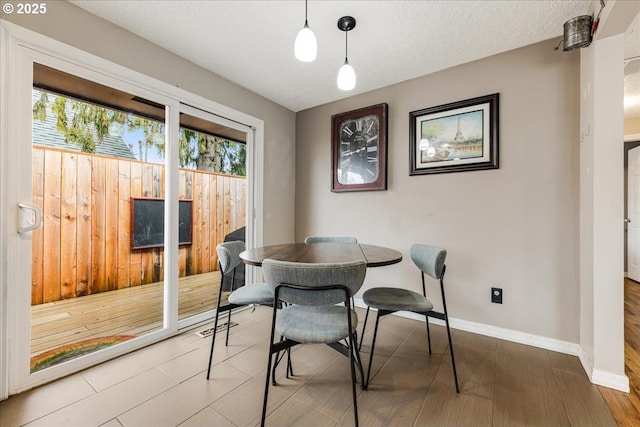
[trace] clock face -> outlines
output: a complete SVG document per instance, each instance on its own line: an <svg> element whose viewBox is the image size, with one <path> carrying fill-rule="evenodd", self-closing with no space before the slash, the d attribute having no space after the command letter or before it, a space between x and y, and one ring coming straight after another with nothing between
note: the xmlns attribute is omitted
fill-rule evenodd
<svg viewBox="0 0 640 427"><path fill-rule="evenodd" d="M338 123L338 163L337 178L339 183L343 185L372 183L378 179L379 169L379 157L380 131L379 114L370 114L359 117L346 119Z"/></svg>

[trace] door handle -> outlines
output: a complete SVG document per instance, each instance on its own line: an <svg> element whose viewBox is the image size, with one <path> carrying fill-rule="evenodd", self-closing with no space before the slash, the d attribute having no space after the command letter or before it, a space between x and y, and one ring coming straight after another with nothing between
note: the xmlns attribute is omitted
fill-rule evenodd
<svg viewBox="0 0 640 427"><path fill-rule="evenodd" d="M625 218L624 221L626 223L631 223L631 219L629 218Z"/></svg>
<svg viewBox="0 0 640 427"><path fill-rule="evenodd" d="M18 229L17 231L20 235L33 230L41 226L42 217L40 208L38 206L28 203L18 203L19 212L18 213Z"/></svg>

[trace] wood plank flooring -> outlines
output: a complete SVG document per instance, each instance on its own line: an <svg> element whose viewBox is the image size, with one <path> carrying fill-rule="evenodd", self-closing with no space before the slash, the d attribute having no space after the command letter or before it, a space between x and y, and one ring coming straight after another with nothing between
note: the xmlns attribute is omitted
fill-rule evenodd
<svg viewBox="0 0 640 427"><path fill-rule="evenodd" d="M360 425L365 427L392 426L616 426L615 422L596 386L591 384L576 357L457 330L452 332L461 391L455 392L445 330L439 326L432 326L433 355L428 355L424 323L395 316L386 316L380 324L369 390L357 390ZM224 346L224 334L218 334L211 380L205 379L210 342L190 331L68 377L12 397L0 403L0 426L101 426L105 427L140 426L257 426L259 422L264 388L271 310L265 306L233 314L238 326L232 328L228 347ZM329 348L321 345L295 346L292 355L295 377L286 380L280 367L278 374L278 385L270 388L267 426L353 426L348 359ZM368 331L362 349L363 359L367 362L371 336Z"/></svg>
<svg viewBox="0 0 640 427"><path fill-rule="evenodd" d="M625 326L625 372L630 382L630 394L625 393L603 387L599 387L600 392L607 403L618 425L626 427L640 426L640 284L629 279L625 278L624 322Z"/></svg>
<svg viewBox="0 0 640 427"><path fill-rule="evenodd" d="M32 354L38 354L56 347L88 339L116 335L139 335L158 329L162 326L163 306L163 282L106 292L32 306L31 311L32 320L31 339ZM210 273L188 276L180 278L178 287L179 297L179 319L215 308L220 278L219 270Z"/></svg>

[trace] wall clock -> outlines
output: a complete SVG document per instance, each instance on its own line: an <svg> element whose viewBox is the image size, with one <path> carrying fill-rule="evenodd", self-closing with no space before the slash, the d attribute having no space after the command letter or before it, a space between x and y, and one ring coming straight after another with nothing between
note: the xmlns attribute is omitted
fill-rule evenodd
<svg viewBox="0 0 640 427"><path fill-rule="evenodd" d="M383 103L331 116L332 118L332 192L380 190L386 190L387 184L386 173L387 165L387 112L388 108L387 103Z"/></svg>

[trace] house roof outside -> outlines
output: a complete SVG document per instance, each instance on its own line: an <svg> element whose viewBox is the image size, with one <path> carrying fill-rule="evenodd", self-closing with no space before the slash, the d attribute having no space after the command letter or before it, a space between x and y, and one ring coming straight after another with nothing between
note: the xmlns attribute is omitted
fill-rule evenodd
<svg viewBox="0 0 640 427"><path fill-rule="evenodd" d="M66 142L64 135L57 130L56 125L56 117L49 106L58 96L50 92L46 92L49 100L47 108L46 120L44 122L37 119L33 119L33 144L36 145L56 148L81 152L81 148L74 144ZM100 141L92 130L93 135L96 140L96 150L95 154L128 159L137 160L128 144L119 135L115 136L108 134ZM36 89L32 89L32 104L39 100L42 92ZM73 117L74 112L69 104L66 105L66 112L68 117Z"/></svg>

